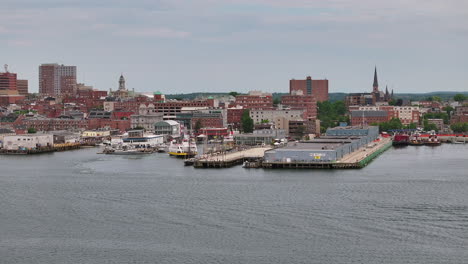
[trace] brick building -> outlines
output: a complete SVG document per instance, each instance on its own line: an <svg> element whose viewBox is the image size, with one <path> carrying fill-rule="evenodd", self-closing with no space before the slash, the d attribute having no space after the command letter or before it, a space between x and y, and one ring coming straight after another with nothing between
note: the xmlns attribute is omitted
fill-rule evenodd
<svg viewBox="0 0 468 264"><path fill-rule="evenodd" d="M245 109L273 109L273 98L272 94L268 93L263 93L260 91L250 91L248 95L240 95L236 96L235 101L236 106L241 107Z"/></svg>
<svg viewBox="0 0 468 264"><path fill-rule="evenodd" d="M0 75L0 94L6 95L8 94L12 94L11 92L17 93L17 74L15 73L5 72L1 72Z"/></svg>
<svg viewBox="0 0 468 264"><path fill-rule="evenodd" d="M18 94L20 95L27 96L29 92L28 87L28 80L19 80L18 78L17 82L17 86Z"/></svg>
<svg viewBox="0 0 468 264"><path fill-rule="evenodd" d="M281 101L282 105L289 107L292 110L304 110L304 112L302 118L306 120L310 120L318 118L317 117L317 102L314 96L312 95L285 95L281 97Z"/></svg>
<svg viewBox="0 0 468 264"><path fill-rule="evenodd" d="M353 126L357 126L362 125L367 126L373 124L377 124L389 121L391 117L387 111L381 110L354 110L350 111L350 117L351 125Z"/></svg>
<svg viewBox="0 0 468 264"><path fill-rule="evenodd" d="M314 80L309 76L304 80L298 80L294 79L290 80L290 95L301 90L303 95L312 95L316 98L317 102L328 101L329 97L329 82L327 79L319 80Z"/></svg>
<svg viewBox="0 0 468 264"><path fill-rule="evenodd" d="M76 94L76 88L77 84L76 79L76 66L68 66L56 64L43 64L39 66L39 93L47 95L67 95Z"/></svg>

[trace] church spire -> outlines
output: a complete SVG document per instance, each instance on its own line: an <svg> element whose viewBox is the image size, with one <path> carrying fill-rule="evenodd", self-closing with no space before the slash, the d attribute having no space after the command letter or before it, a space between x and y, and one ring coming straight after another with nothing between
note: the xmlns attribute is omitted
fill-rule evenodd
<svg viewBox="0 0 468 264"><path fill-rule="evenodd" d="M378 92L378 81L377 74L376 65L375 67L374 75L373 90L374 92Z"/></svg>

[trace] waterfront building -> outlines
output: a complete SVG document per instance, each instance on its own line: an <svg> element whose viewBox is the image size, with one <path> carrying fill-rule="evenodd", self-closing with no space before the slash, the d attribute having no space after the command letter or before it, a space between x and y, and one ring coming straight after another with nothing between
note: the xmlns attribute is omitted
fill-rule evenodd
<svg viewBox="0 0 468 264"><path fill-rule="evenodd" d="M290 80L290 95L298 91L301 91L303 95L313 95L318 102L328 101L329 97L329 82L327 79L319 80L315 80L310 77L312 76L307 76L305 80L298 80L294 79Z"/></svg>
<svg viewBox="0 0 468 264"><path fill-rule="evenodd" d="M30 149L42 147L53 147L53 134L26 134L24 135L20 135L4 136L4 149L11 150L16 150L25 148L26 149Z"/></svg>
<svg viewBox="0 0 468 264"><path fill-rule="evenodd" d="M251 133L238 134L234 135L234 140L237 145L270 145L276 139L283 139L287 136L285 130L279 129L262 129L260 130L255 130Z"/></svg>
<svg viewBox="0 0 468 264"><path fill-rule="evenodd" d="M76 66L70 66L60 65L56 63L51 64L43 64L39 66L39 93L45 95L53 96L66 95L72 95L76 94L76 87L77 83L76 80L77 70Z"/></svg>
<svg viewBox="0 0 468 264"><path fill-rule="evenodd" d="M155 134L160 135L164 135L169 136L174 138L179 137L180 137L181 133L181 128L180 123L177 122L173 120L164 120L166 121L161 121L156 123L154 126L155 128L154 127Z"/></svg>
<svg viewBox="0 0 468 264"><path fill-rule="evenodd" d="M264 159L265 163L283 162L284 163L310 163L335 162L348 154L353 152L377 139L379 135L378 127L374 126L368 127L343 127L329 128L326 133L326 135L318 139L314 139L309 141L293 142L289 142L286 147L269 150L265 152Z"/></svg>

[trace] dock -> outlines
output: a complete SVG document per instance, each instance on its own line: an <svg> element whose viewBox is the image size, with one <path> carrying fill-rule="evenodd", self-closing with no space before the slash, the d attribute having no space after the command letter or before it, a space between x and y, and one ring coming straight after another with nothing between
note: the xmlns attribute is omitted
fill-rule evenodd
<svg viewBox="0 0 468 264"><path fill-rule="evenodd" d="M47 146L35 148L29 148L8 150L6 149L0 149L0 155L23 155L38 154L55 152L71 150L76 149L78 149L82 147L82 143L66 143L62 144L55 144L52 146Z"/></svg>
<svg viewBox="0 0 468 264"><path fill-rule="evenodd" d="M251 148L242 150L226 152L222 152L213 154L205 155L199 158L194 159L193 164L194 168L226 168L241 164L245 161L250 161L257 160L263 158L265 151L272 149L272 147L255 147Z"/></svg>
<svg viewBox="0 0 468 264"><path fill-rule="evenodd" d="M346 155L342 158L334 162L261 162L257 161L247 165L246 167L251 168L265 168L270 169L274 168L295 169L359 169L364 167L370 163L374 159L387 150L392 147L392 142L390 138L384 138L379 141L374 143L373 147L366 146L359 149L351 153Z"/></svg>

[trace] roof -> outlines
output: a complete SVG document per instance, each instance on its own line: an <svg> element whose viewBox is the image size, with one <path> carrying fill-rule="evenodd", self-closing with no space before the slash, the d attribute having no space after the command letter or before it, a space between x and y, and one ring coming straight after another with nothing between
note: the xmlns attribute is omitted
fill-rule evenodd
<svg viewBox="0 0 468 264"><path fill-rule="evenodd" d="M158 125L164 125L164 124L172 126L174 125L178 125L179 123L173 120L163 120L165 121L160 121L155 124L155 126Z"/></svg>
<svg viewBox="0 0 468 264"><path fill-rule="evenodd" d="M15 133L15 132L9 129L4 128L0 128L0 134L8 134Z"/></svg>

